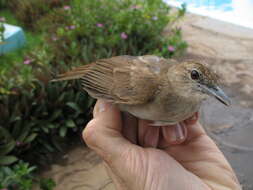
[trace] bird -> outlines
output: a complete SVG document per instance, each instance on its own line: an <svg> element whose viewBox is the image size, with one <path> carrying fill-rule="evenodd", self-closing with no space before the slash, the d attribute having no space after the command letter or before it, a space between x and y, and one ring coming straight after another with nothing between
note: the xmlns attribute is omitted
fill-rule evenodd
<svg viewBox="0 0 253 190"><path fill-rule="evenodd" d="M123 112L127 112L138 118L151 121L153 126L164 126L177 124L192 116L200 109L201 103L209 97L214 97L226 106L230 105L231 101L221 88L218 75L205 64L192 60L188 60L179 62L173 59L166 59L162 57L151 55L134 56L126 55L122 55L109 58L100 59L92 63L81 66L62 74L59 74L52 82L67 80L80 79L83 89L92 97L96 99L102 99L115 105Z"/></svg>

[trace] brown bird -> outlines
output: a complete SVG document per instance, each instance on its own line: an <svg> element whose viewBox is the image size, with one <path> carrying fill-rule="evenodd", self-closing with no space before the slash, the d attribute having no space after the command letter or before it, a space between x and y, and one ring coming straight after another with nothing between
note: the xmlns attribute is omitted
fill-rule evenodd
<svg viewBox="0 0 253 190"><path fill-rule="evenodd" d="M175 124L190 117L199 110L201 104L208 96L212 96L216 98L225 105L230 105L230 100L221 89L218 85L218 76L206 66L200 63L191 61L179 63L173 60L151 55L143 56L119 56L106 59L101 59L91 64L78 67L66 73L58 75L54 81L77 79L81 79L84 90L88 92L93 98L106 100L117 105L121 111L125 111L139 118L154 121L153 125L168 125Z"/></svg>

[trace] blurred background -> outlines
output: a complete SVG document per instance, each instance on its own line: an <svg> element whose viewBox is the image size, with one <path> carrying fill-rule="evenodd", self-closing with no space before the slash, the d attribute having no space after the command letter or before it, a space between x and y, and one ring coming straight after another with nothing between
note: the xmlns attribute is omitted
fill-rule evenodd
<svg viewBox="0 0 253 190"><path fill-rule="evenodd" d="M253 55L253 17L252 13L253 1L249 0L205 0L201 1L185 0L91 0L0 0L0 179L0 190L28 190L32 189L53 190L64 189L69 190L114 189L111 180L106 174L99 158L85 146L81 139L81 133L86 123L90 120L94 101L82 90L78 81L54 83L49 82L56 75L77 66L90 63L98 59L121 55L134 55L155 54L166 58L183 59L192 58L206 62L221 74L226 91L233 100L233 104L230 108L226 108L212 100L204 105L201 111L201 121L210 135L220 146L236 171L241 183L246 190L252 189L253 169L251 162L253 154L253 141L251 136L253 123L252 101L253 87L253 69L252 65Z"/></svg>

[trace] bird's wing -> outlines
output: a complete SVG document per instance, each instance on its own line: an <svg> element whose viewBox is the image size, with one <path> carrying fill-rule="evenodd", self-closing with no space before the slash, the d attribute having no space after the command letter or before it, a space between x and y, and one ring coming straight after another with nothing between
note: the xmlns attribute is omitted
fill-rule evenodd
<svg viewBox="0 0 253 190"><path fill-rule="evenodd" d="M162 74L166 72L167 68L166 60L162 58L155 56L148 55L146 56L140 56L136 57L132 56L120 56L104 59L99 60L87 67L84 75L81 79L82 81L83 87L89 94L95 98L100 98L109 100L115 103L128 104L142 104L147 102L153 99L155 95L159 90L159 86Z"/></svg>
<svg viewBox="0 0 253 190"><path fill-rule="evenodd" d="M162 79L163 74L167 72L168 67L173 60L167 60L156 56L150 55L144 56L119 56L106 59L102 59L95 62L96 63L89 64L75 68L72 70L65 73L59 75L51 81L59 81L66 80L81 79L83 87L92 97L106 99L116 103L127 104L142 104L153 99L155 94L159 91L160 83Z"/></svg>
<svg viewBox="0 0 253 190"><path fill-rule="evenodd" d="M85 74L86 73L88 72L90 66L92 66L92 64L88 64L86 65L80 66L73 69L69 71L62 74L57 75L52 81L51 79L51 82L55 82L59 81L70 80L78 79L82 78Z"/></svg>

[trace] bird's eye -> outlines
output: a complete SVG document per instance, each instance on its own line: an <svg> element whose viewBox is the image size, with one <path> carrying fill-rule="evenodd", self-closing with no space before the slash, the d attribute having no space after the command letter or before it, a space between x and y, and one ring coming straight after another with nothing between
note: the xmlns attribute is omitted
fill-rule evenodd
<svg viewBox="0 0 253 190"><path fill-rule="evenodd" d="M192 70L191 73L191 78L194 80L198 80L200 77L200 75L198 71L194 70Z"/></svg>

